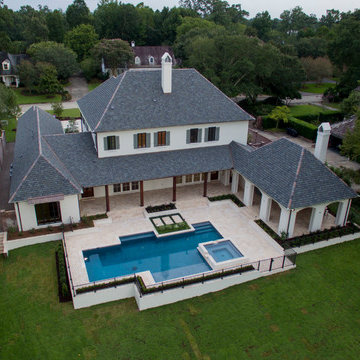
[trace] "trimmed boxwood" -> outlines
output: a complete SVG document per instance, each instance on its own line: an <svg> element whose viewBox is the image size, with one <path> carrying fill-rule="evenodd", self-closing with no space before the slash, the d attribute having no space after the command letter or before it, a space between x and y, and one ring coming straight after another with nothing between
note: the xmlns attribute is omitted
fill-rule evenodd
<svg viewBox="0 0 360 360"><path fill-rule="evenodd" d="M116 280L110 282L98 284L96 284L85 287L80 288L76 290L76 294L80 294L94 291L95 292L98 290L114 287L121 285L132 283L136 280L134 276L128 278Z"/></svg>
<svg viewBox="0 0 360 360"><path fill-rule="evenodd" d="M176 209L176 205L173 203L168 203L170 204L165 204L154 206L150 206L146 207L146 211L149 213L151 213L170 210Z"/></svg>
<svg viewBox="0 0 360 360"><path fill-rule="evenodd" d="M298 247L322 241L329 240L333 238L339 237L347 235L352 234L359 231L358 227L351 223L343 227L334 227L327 229L323 231L319 231L287 239L283 239L273 230L265 223L259 219L254 221L275 240L282 246L291 247Z"/></svg>
<svg viewBox="0 0 360 360"><path fill-rule="evenodd" d="M147 288L144 283L140 276L137 277L138 283L140 285L141 293L143 294L147 294L175 288L182 287L188 285L202 282L210 280L224 277L237 274L241 274L255 269L252 265L248 265L241 268L241 267L235 269L225 270L223 272L206 275L199 277L188 279L157 286L155 287Z"/></svg>
<svg viewBox="0 0 360 360"><path fill-rule="evenodd" d="M294 117L289 117L289 121L287 125L288 127L293 128L298 132L298 134L302 136L311 140L315 140L317 135L317 126L302 120L298 119Z"/></svg>
<svg viewBox="0 0 360 360"><path fill-rule="evenodd" d="M238 197L233 194L225 194L227 195L222 195L210 197L208 197L208 200L212 202L216 201L227 200L232 200L238 207L242 207L245 206Z"/></svg>
<svg viewBox="0 0 360 360"><path fill-rule="evenodd" d="M56 266L57 270L58 286L58 292L59 300L60 302L64 302L71 301L72 297L71 296L70 288L67 271L66 268L65 257L63 248L62 244L60 244L55 252Z"/></svg>
<svg viewBox="0 0 360 360"><path fill-rule="evenodd" d="M342 121L344 117L344 114L340 112L336 112L328 110L323 111L317 114L297 115L296 118L307 122L316 122L320 124L320 123L325 122L330 122L331 124L337 122Z"/></svg>

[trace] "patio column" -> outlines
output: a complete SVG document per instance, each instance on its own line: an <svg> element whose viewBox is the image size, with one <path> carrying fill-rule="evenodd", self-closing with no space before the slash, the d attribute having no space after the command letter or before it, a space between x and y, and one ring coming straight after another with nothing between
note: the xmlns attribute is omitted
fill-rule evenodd
<svg viewBox="0 0 360 360"><path fill-rule="evenodd" d="M244 196L243 201L246 206L252 206L253 202L254 190L254 184L245 179L244 190Z"/></svg>
<svg viewBox="0 0 360 360"><path fill-rule="evenodd" d="M264 193L263 192L261 197L260 214L260 219L266 222L269 221L271 209L272 200L269 196Z"/></svg>
<svg viewBox="0 0 360 360"><path fill-rule="evenodd" d="M174 176L173 179L173 194L172 201L175 202L176 202L176 176Z"/></svg>
<svg viewBox="0 0 360 360"><path fill-rule="evenodd" d="M345 226L345 225L347 221L348 215L350 211L351 203L351 199L347 199L349 200L344 200L340 202L339 203L336 215L336 219L335 222L337 226Z"/></svg>
<svg viewBox="0 0 360 360"><path fill-rule="evenodd" d="M310 220L309 228L309 232L314 232L318 230L321 230L326 205L322 204L323 205L318 205L314 207L313 207Z"/></svg>
<svg viewBox="0 0 360 360"><path fill-rule="evenodd" d="M140 207L143 207L144 205L144 189L143 182L141 179L140 184Z"/></svg>
<svg viewBox="0 0 360 360"><path fill-rule="evenodd" d="M207 197L207 188L208 174L206 171L204 174L203 172L204 181L203 196L203 197Z"/></svg>
<svg viewBox="0 0 360 360"><path fill-rule="evenodd" d="M231 191L232 193L236 193L238 192L239 178L239 173L237 173L237 172L233 170L232 173L232 178Z"/></svg>
<svg viewBox="0 0 360 360"><path fill-rule="evenodd" d="M292 237L293 236L296 219L296 211L284 208L285 207L280 206L281 210L280 218L278 228L278 235L281 235L282 233L286 233L288 238Z"/></svg>
<svg viewBox="0 0 360 360"><path fill-rule="evenodd" d="M227 186L230 184L230 171L232 170L225 170L224 173L224 179L223 183L226 187Z"/></svg>
<svg viewBox="0 0 360 360"><path fill-rule="evenodd" d="M110 210L110 203L109 194L108 185L105 185L105 191L106 207L106 212L109 212Z"/></svg>

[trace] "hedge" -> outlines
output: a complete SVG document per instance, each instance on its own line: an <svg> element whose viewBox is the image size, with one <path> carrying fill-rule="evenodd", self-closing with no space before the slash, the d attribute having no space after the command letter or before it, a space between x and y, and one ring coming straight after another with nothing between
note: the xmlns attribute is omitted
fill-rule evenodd
<svg viewBox="0 0 360 360"><path fill-rule="evenodd" d="M85 287L80 288L76 290L76 294L78 294L90 292L94 291L95 292L98 290L114 287L121 285L132 283L135 281L135 276L127 278L118 280L111 281L111 282L96 284Z"/></svg>
<svg viewBox="0 0 360 360"><path fill-rule="evenodd" d="M151 213L170 210L176 209L176 205L173 203L168 203L170 204L165 204L153 206L150 206L146 207L146 211L149 213Z"/></svg>
<svg viewBox="0 0 360 360"><path fill-rule="evenodd" d="M275 240L282 246L297 247L303 246L308 244L312 244L320 241L329 240L333 238L339 237L347 235L352 234L360 230L352 223L343 227L333 227L329 229L322 231L317 231L312 233L290 238L284 240L274 231L265 223L259 219L254 221Z"/></svg>
<svg viewBox="0 0 360 360"><path fill-rule="evenodd" d="M344 114L340 112L336 112L329 110L325 110L327 111L321 112L318 114L298 115L297 114L296 118L307 122L311 122L316 121L320 123L325 122L330 122L331 124L337 122L342 121L344 117Z"/></svg>
<svg viewBox="0 0 360 360"><path fill-rule="evenodd" d="M63 248L62 244L59 244L58 248L55 253L56 263L58 282L58 291L59 301L62 302L66 302L71 300L72 299L71 295L70 288L67 271L66 268L65 257Z"/></svg>
<svg viewBox="0 0 360 360"><path fill-rule="evenodd" d="M287 127L289 127L295 129L298 133L300 135L311 140L315 140L317 135L317 126L302 120L300 120L294 117L289 117L289 121L287 125Z"/></svg>
<svg viewBox="0 0 360 360"><path fill-rule="evenodd" d="M233 194L225 194L227 195L222 195L210 197L208 197L208 200L212 202L216 201L227 200L232 200L238 207L242 207L245 206L238 197Z"/></svg>

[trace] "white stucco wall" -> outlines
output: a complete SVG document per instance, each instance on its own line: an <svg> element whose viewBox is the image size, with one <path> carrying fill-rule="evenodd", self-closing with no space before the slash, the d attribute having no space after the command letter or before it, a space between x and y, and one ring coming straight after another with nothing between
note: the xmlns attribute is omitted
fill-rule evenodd
<svg viewBox="0 0 360 360"><path fill-rule="evenodd" d="M22 226L23 231L29 230L33 228L42 228L47 226L52 225L60 224L61 222L57 223L42 225L38 226L37 222L35 209L35 205L29 204L25 201L26 202L19 202L18 204L20 213L21 221L20 225L20 221L19 216L16 204L15 206L18 225L18 228L21 229L21 224ZM70 195L64 197L64 199L60 201L60 205L62 221L64 223L70 223L70 216L73 222L80 222L80 215L79 204L77 195Z"/></svg>
<svg viewBox="0 0 360 360"><path fill-rule="evenodd" d="M195 148L199 147L216 146L229 144L233 140L246 145L248 130L248 121L238 121L240 122L218 123L191 125L162 128L142 129L138 130L97 133L98 158L124 155L139 154L143 153L165 151L174 150ZM142 132L151 133L151 146L148 148L144 148L134 149L133 135ZM170 146L160 146L154 147L154 133L165 130L170 132ZM186 131L192 128L198 128L202 129L202 142L186 144ZM104 150L104 137L111 136L114 135L119 136L120 149L114 150ZM220 127L219 139L218 141L204 142L205 130L207 127Z"/></svg>

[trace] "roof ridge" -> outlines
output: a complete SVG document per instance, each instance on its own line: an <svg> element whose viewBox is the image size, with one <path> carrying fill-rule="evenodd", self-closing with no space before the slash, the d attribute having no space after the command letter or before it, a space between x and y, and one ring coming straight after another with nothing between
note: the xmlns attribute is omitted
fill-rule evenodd
<svg viewBox="0 0 360 360"><path fill-rule="evenodd" d="M123 75L115 89L103 113L94 129L94 132L97 129L106 113L118 90L125 77L127 73L127 71L126 70L123 74Z"/></svg>
<svg viewBox="0 0 360 360"><path fill-rule="evenodd" d="M289 200L288 207L290 209L292 201L293 195L294 197L295 190L297 183L297 179L299 175L300 170L302 165L302 161L304 156L305 150L305 148L302 148L302 150L300 156L296 173L292 188L292 189Z"/></svg>
<svg viewBox="0 0 360 360"><path fill-rule="evenodd" d="M60 169L58 169L55 165L51 163L49 159L47 159L45 155L42 155L43 158L54 168L66 179L77 189L81 191L81 186L75 183L76 181L76 180L72 174L67 168L66 166L57 155L55 151L52 148L48 141L43 137L50 150L54 155L57 160L61 163L75 181L70 180L72 179L67 179L67 178Z"/></svg>
<svg viewBox="0 0 360 360"><path fill-rule="evenodd" d="M39 155L42 155L41 137L40 131L40 127L39 110L38 112L39 108L37 107L36 106L34 110L36 111L37 123L38 140L38 143Z"/></svg>
<svg viewBox="0 0 360 360"><path fill-rule="evenodd" d="M39 153L37 157L35 160L32 165L31 165L23 178L20 182L19 184L11 196L9 200L9 204L15 196L17 192L28 176L29 175L31 171L34 167L41 155Z"/></svg>

